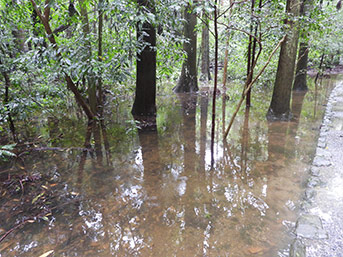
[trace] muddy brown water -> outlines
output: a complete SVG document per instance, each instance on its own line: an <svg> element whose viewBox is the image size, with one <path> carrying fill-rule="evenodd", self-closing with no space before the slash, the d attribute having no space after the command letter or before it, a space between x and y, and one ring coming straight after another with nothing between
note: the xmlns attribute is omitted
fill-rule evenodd
<svg viewBox="0 0 343 257"><path fill-rule="evenodd" d="M113 106L107 116L106 130L100 131L89 141L96 151L83 153L78 147L83 147L87 132L83 121L73 116L67 119L43 118L26 125L25 132L28 138L36 134L51 147L60 147L68 150L58 151L36 151L22 157L25 169L33 173L45 174L51 179L49 183L63 185L60 193L68 195L78 201L58 206L49 220L26 225L8 236L0 245L0 256L39 256L54 249L54 256L255 256L287 256L292 237L292 227L297 215L297 211L308 169L313 157L326 99L336 80L322 80L318 86L312 86L307 94L294 94L292 103L293 121L268 123L265 118L271 94L256 89L251 113L240 112L226 143L222 142L222 134L235 107L235 101L218 97L216 140L214 150L215 167L211 167L210 137L211 102L204 92L195 96L189 95L159 96L157 124L157 131L139 132L131 126L132 119L125 104ZM8 231L13 225L0 220L0 232ZM101 143L96 139L105 134L106 141ZM0 212L10 211L1 205ZM20 165L13 163L13 169Z"/></svg>

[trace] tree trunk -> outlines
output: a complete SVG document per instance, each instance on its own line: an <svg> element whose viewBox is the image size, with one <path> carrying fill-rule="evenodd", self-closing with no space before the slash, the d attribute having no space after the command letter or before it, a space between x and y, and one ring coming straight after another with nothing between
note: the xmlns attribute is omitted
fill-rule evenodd
<svg viewBox="0 0 343 257"><path fill-rule="evenodd" d="M9 89L11 85L10 79L8 74L6 73L8 72L3 71L2 74L5 80L5 93L3 103L6 108L7 115L8 117L9 127L14 141L17 142L16 130L15 129L14 123L12 118L11 111L8 104L9 104ZM2 64L1 61L0 64Z"/></svg>
<svg viewBox="0 0 343 257"><path fill-rule="evenodd" d="M273 93L271 104L268 111L267 118L269 120L289 120L292 116L290 109L291 90L293 82L295 65L297 49L298 39L298 27L296 22L291 20L288 18L285 20L285 24L289 25L288 33L284 42L282 43L280 53L275 83ZM286 12L295 17L299 16L299 0L287 0Z"/></svg>
<svg viewBox="0 0 343 257"><path fill-rule="evenodd" d="M308 90L307 83L307 76L308 56L309 48L307 32L308 34L308 25L307 27L305 23L305 27L302 31L300 41L301 39L300 48L299 46L298 60L296 69L295 82L294 80L293 90L300 91L306 91ZM300 11L300 15L305 17L307 14L308 16L307 12L311 10L313 6L313 0L303 0Z"/></svg>
<svg viewBox="0 0 343 257"><path fill-rule="evenodd" d="M253 18L255 11L255 0L251 0L251 22L250 31L251 35L249 37L248 54L247 75L247 80L246 85L249 85L253 79L253 74L256 62L257 62L256 53L257 42L258 30L258 25L253 19ZM246 108L250 108L251 104L251 89L250 89L247 94L246 99ZM261 11L262 5L262 0L260 0L259 3L259 8ZM254 30L254 35L252 35L252 34Z"/></svg>
<svg viewBox="0 0 343 257"><path fill-rule="evenodd" d="M188 4L187 8L185 10L184 14L186 22L184 29L184 35L189 41L184 43L184 50L188 57L184 60L180 77L177 86L174 88L174 92L178 93L187 92L194 92L198 91L197 76L196 60L197 44L197 34L195 28L197 23L197 19L196 15L193 11L193 6Z"/></svg>
<svg viewBox="0 0 343 257"><path fill-rule="evenodd" d="M226 42L225 55L224 59L223 76L223 94L226 95L226 83L227 79L228 61L228 52L229 44L231 33L229 32L227 37L228 37ZM234 0L230 0L230 4L231 8L230 7L228 19L229 20L231 19L234 2ZM225 128L225 125L224 126Z"/></svg>
<svg viewBox="0 0 343 257"><path fill-rule="evenodd" d="M83 57L85 62L89 62L92 56L92 50L90 38L91 33L88 15L87 9L85 4L85 0L79 0L80 11L82 24L83 39L84 45L84 57ZM86 74L86 79L88 86L87 90L89 103L91 109L94 114L98 113L97 112L97 105L98 107L97 99L96 80L94 74L90 73Z"/></svg>
<svg viewBox="0 0 343 257"><path fill-rule="evenodd" d="M307 76L308 56L309 46L307 42L304 42L300 43L296 72L295 79L293 87L293 90L300 91L306 91L308 90L307 83Z"/></svg>
<svg viewBox="0 0 343 257"><path fill-rule="evenodd" d="M156 31L153 25L147 22L142 23L144 24L137 24L137 40L141 40L144 45L145 45L142 51L137 54L136 86L135 99L132 109L132 114L137 117L147 117L156 116L156 104L155 100L156 96ZM143 9L144 7L152 13L154 13L154 9L151 1L143 0L138 1L139 6Z"/></svg>
<svg viewBox="0 0 343 257"><path fill-rule="evenodd" d="M200 101L200 113L201 111L200 118L200 144L199 161L201 169L205 170L206 163L205 160L206 151L207 131L207 126L208 106L208 102L209 100L207 95L205 96L201 96Z"/></svg>
<svg viewBox="0 0 343 257"><path fill-rule="evenodd" d="M201 47L202 51L201 62L201 75L200 80L205 81L211 80L210 67L209 45L209 24L207 20L207 15L205 12L203 15L203 19L207 21L205 22L207 23L203 24L202 33L202 38Z"/></svg>
<svg viewBox="0 0 343 257"><path fill-rule="evenodd" d="M218 75L218 42L219 38L218 31L218 23L217 25L218 19L218 14L217 10L218 4L218 0L215 1L214 12L214 27L215 47L215 61L214 66L215 64L214 75L214 86L212 100L212 117L211 138L211 165L213 168L214 162L214 144L215 132L216 104L217 85Z"/></svg>
<svg viewBox="0 0 343 257"><path fill-rule="evenodd" d="M98 9L98 59L101 63L102 59L103 53L102 47L103 48L102 44L103 38L103 14L104 2L103 0L99 0ZM99 116L101 117L103 116L104 102L104 98L102 84L102 78L100 75L97 79L97 111Z"/></svg>

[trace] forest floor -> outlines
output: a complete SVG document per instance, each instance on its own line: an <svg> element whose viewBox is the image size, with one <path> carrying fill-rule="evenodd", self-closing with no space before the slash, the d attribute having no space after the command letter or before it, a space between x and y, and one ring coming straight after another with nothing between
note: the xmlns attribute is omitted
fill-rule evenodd
<svg viewBox="0 0 343 257"><path fill-rule="evenodd" d="M295 227L296 240L293 243L290 256L329 257L334 257L343 256L343 153L342 149L343 143L343 81L340 81L332 91L327 105L325 114L321 128L315 157L310 172L310 176L306 186L304 197L304 201L302 204L300 214Z"/></svg>
<svg viewBox="0 0 343 257"><path fill-rule="evenodd" d="M329 68L322 72L322 75L327 76L338 74L343 74L343 65L336 65L335 67ZM307 74L312 77L316 77L318 72L318 70L317 69L309 68Z"/></svg>

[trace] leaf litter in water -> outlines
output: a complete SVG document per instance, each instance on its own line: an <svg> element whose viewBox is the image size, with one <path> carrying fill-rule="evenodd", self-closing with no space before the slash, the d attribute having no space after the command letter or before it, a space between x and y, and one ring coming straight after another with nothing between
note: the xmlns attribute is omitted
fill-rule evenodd
<svg viewBox="0 0 343 257"><path fill-rule="evenodd" d="M40 257L47 257L51 255L53 252L54 254L54 250L51 250L39 256Z"/></svg>

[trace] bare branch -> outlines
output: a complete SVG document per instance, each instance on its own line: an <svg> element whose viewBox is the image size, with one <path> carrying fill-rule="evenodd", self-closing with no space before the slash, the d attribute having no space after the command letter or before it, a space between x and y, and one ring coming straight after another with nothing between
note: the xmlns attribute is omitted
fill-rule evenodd
<svg viewBox="0 0 343 257"><path fill-rule="evenodd" d="M246 2L249 0L245 0L237 2L232 2L228 8L220 14L218 15L218 19L233 8L235 4L241 4Z"/></svg>
<svg viewBox="0 0 343 257"><path fill-rule="evenodd" d="M269 64L271 60L275 53L284 41L285 41L286 35L278 42L278 43L268 58L267 62L265 64L253 81L249 84L244 87L245 89L243 94L239 102L233 115L231 119L228 127L226 131L225 132L223 139L225 140L231 128L235 118L246 96L248 92L251 88L252 86L263 73L266 68Z"/></svg>
<svg viewBox="0 0 343 257"><path fill-rule="evenodd" d="M241 29L231 26L228 25L224 23L220 22L217 23L224 26L229 30L230 30L230 29L242 32L255 39L256 39L256 40L260 45L261 43L260 39L256 37L256 36L249 32L245 30Z"/></svg>

